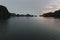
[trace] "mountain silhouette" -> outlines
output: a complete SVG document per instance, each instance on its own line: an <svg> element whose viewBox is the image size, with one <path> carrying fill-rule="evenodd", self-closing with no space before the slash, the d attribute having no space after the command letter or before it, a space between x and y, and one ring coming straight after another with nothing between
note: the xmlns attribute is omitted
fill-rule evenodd
<svg viewBox="0 0 60 40"><path fill-rule="evenodd" d="M10 14L8 10L5 6L1 5L0 6L0 19L5 19L10 17Z"/></svg>
<svg viewBox="0 0 60 40"><path fill-rule="evenodd" d="M51 17L60 18L60 10L55 10L57 11L45 13L42 15L40 16L47 17Z"/></svg>

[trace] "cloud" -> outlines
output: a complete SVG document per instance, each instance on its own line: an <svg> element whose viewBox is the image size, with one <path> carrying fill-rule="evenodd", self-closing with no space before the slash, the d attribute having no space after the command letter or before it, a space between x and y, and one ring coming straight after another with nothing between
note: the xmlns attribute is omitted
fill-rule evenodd
<svg viewBox="0 0 60 40"><path fill-rule="evenodd" d="M45 13L52 12L52 10L46 10L42 11L42 13Z"/></svg>
<svg viewBox="0 0 60 40"><path fill-rule="evenodd" d="M59 4L49 5L45 6L43 11L42 12L42 13L53 12L60 9L60 4L58 3Z"/></svg>
<svg viewBox="0 0 60 40"><path fill-rule="evenodd" d="M42 13L53 12L60 9L60 0L50 0L50 2L43 7L45 8L41 11Z"/></svg>
<svg viewBox="0 0 60 40"><path fill-rule="evenodd" d="M45 6L44 10L41 12L44 13L53 12L54 11L54 7L49 5L47 6Z"/></svg>
<svg viewBox="0 0 60 40"><path fill-rule="evenodd" d="M51 9L54 7L52 6L47 6L44 8Z"/></svg>

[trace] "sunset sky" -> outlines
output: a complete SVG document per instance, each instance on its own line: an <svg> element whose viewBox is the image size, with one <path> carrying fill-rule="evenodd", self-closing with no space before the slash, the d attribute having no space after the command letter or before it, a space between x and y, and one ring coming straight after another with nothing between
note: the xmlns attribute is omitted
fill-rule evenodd
<svg viewBox="0 0 60 40"><path fill-rule="evenodd" d="M60 9L60 0L0 0L0 5L3 5L7 7L9 11L17 14L28 14L26 13L33 14L40 14L52 11L52 12L56 10Z"/></svg>

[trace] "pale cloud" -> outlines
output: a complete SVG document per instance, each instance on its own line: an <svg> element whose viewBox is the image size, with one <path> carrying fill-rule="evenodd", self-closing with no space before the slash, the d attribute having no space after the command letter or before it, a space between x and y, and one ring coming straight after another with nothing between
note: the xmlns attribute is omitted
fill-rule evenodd
<svg viewBox="0 0 60 40"><path fill-rule="evenodd" d="M54 7L52 6L47 6L44 8L48 9L52 9Z"/></svg>
<svg viewBox="0 0 60 40"><path fill-rule="evenodd" d="M60 9L60 0L52 0L46 5L45 6L43 10L42 13L53 12Z"/></svg>
<svg viewBox="0 0 60 40"><path fill-rule="evenodd" d="M53 12L54 11L54 7L52 6L45 6L44 10L40 13L44 13Z"/></svg>
<svg viewBox="0 0 60 40"><path fill-rule="evenodd" d="M52 12L52 10L46 10L42 11L42 13L45 13Z"/></svg>

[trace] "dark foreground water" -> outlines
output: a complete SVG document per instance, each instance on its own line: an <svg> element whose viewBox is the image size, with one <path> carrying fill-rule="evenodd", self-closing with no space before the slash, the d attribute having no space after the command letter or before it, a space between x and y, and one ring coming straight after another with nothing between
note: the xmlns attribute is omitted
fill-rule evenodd
<svg viewBox="0 0 60 40"><path fill-rule="evenodd" d="M35 17L14 17L12 18L11 18L7 20L0 20L0 40L60 40L60 19L49 18Z"/></svg>

